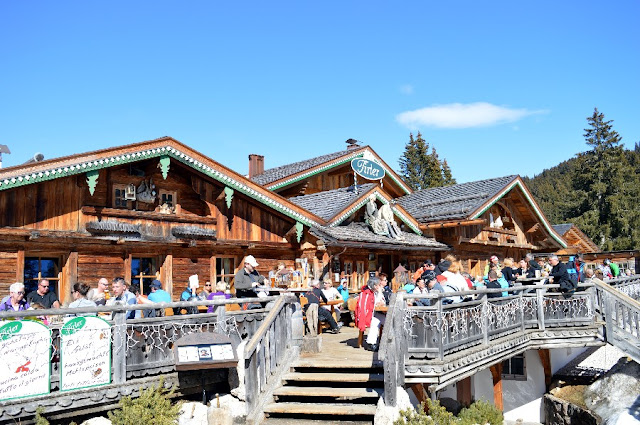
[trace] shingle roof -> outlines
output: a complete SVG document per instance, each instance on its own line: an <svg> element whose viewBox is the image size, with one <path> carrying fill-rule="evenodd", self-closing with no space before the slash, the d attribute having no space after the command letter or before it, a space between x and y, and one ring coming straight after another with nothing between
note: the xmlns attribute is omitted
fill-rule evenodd
<svg viewBox="0 0 640 425"><path fill-rule="evenodd" d="M305 209L326 220L329 220L349 206L364 193L372 189L377 184L371 183L358 185L358 193L356 193L353 186L347 188L343 188L321 192L313 194L289 198L289 201Z"/></svg>
<svg viewBox="0 0 640 425"><path fill-rule="evenodd" d="M252 177L251 180L258 184L265 185L287 177L307 170L324 163L357 151L354 149L352 150L345 150L293 163L265 170L262 174ZM359 150L366 148L368 146L366 146L356 149Z"/></svg>
<svg viewBox="0 0 640 425"><path fill-rule="evenodd" d="M377 235L370 230L367 224L354 222L344 226L328 227L324 226L312 227L309 232L322 239L329 245L339 241L342 246L345 242L368 248L380 248L396 250L433 250L442 251L450 249L448 245L439 242L432 238L422 236L412 233L402 232L405 240L398 240L387 236Z"/></svg>
<svg viewBox="0 0 640 425"><path fill-rule="evenodd" d="M562 236L574 226L573 223L563 223L565 224L560 224L552 225L553 229L559 234Z"/></svg>
<svg viewBox="0 0 640 425"><path fill-rule="evenodd" d="M450 186L426 189L399 198L395 200L417 220L422 223L466 218L474 211L494 196L517 177L516 174L504 177L464 183Z"/></svg>

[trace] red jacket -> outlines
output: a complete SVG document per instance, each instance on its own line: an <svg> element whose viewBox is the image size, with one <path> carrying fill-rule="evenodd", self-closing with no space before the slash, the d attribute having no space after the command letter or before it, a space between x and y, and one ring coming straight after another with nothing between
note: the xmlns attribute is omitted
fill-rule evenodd
<svg viewBox="0 0 640 425"><path fill-rule="evenodd" d="M363 331L370 326L375 304L375 296L372 290L365 285L362 289L361 294L359 295L354 314L355 318L355 324L359 330Z"/></svg>

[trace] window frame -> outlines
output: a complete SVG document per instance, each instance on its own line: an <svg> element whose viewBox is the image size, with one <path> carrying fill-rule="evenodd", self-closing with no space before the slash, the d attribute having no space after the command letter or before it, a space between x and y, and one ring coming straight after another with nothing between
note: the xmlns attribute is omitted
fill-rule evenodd
<svg viewBox="0 0 640 425"><path fill-rule="evenodd" d="M129 185L127 184L117 184L113 183L111 191L112 198L111 207L115 209L120 209L133 210L133 200L126 200L123 196L122 199L116 196L116 190L125 191ZM126 202L126 206L116 205L117 200L123 200Z"/></svg>
<svg viewBox="0 0 640 425"><path fill-rule="evenodd" d="M522 381L526 381L527 377L526 358L525 353L521 353L507 359L503 360L502 365L502 379L509 380ZM522 359L523 374L512 373L512 368L511 364L512 360L517 358L518 359Z"/></svg>
<svg viewBox="0 0 640 425"><path fill-rule="evenodd" d="M25 286L25 295L37 289L39 281L44 278L50 282L50 285L54 284L55 291L53 291L60 300L60 291L62 268L61 264L63 263L61 256L45 256L47 255L39 256L31 256L25 254L23 265L23 282ZM57 272L55 277L42 276L42 260L55 260ZM38 269L37 278L27 278L26 274L27 268L26 264L28 260L33 260L38 259ZM35 287L31 289L28 282L35 282ZM49 291L52 292L51 286Z"/></svg>
<svg viewBox="0 0 640 425"><path fill-rule="evenodd" d="M165 202L162 201L163 194L164 195L169 195L172 197L172 201L169 207L174 208L174 212L178 202L178 192L176 191L166 190L161 188L158 192L158 205L162 206Z"/></svg>
<svg viewBox="0 0 640 425"><path fill-rule="evenodd" d="M151 281L155 279L159 279L160 273L160 262L158 256L133 256L132 254L131 259L130 271L131 275L131 284L134 284L134 279L139 279L139 285L141 294L146 295L150 294L150 285ZM139 266L141 264L143 259L146 260L150 260L155 274L143 274L141 269L139 274L134 274L134 265L137 259ZM145 279L148 281L145 287ZM140 266L137 267L141 268Z"/></svg>

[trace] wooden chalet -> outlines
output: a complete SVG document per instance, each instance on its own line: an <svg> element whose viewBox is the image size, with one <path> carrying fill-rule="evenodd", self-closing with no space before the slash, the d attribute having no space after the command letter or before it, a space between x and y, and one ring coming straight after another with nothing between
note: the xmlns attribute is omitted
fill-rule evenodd
<svg viewBox="0 0 640 425"><path fill-rule="evenodd" d="M490 256L496 254L499 258L512 257L517 261L529 252L552 251L566 248L566 243L550 224L520 177L516 175L465 183L444 187L428 189L403 196L396 201L418 221L423 231L432 231L436 239L451 246L454 254L466 262L465 267L472 275L481 275Z"/></svg>
<svg viewBox="0 0 640 425"><path fill-rule="evenodd" d="M305 229L325 222L313 214L171 138L166 138L2 169L0 175L0 293L7 294L9 284L22 280L30 291L40 276L49 278L62 301L70 301L70 289L75 282L84 282L94 286L99 278L122 276L128 281L140 284L144 293L148 293L151 279L159 278L176 300L186 286L190 275L198 273L201 281L231 280L243 257L253 253L264 272L282 261L288 266L294 266Z"/></svg>
<svg viewBox="0 0 640 425"><path fill-rule="evenodd" d="M558 251L557 255L574 255L578 253L599 253L601 251L597 245L573 223L556 224L551 227L567 242L567 247Z"/></svg>

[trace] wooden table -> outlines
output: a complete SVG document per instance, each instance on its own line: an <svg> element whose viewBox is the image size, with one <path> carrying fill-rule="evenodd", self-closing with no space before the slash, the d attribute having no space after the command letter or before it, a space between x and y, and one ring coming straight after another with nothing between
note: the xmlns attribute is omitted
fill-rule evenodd
<svg viewBox="0 0 640 425"><path fill-rule="evenodd" d="M320 303L320 306L330 306L331 308L331 313L333 314L335 311L335 306L344 304L344 301L341 299L337 299L335 300L331 300L326 303Z"/></svg>
<svg viewBox="0 0 640 425"><path fill-rule="evenodd" d="M378 312L387 313L388 309L388 306L376 306L374 309L374 311Z"/></svg>

